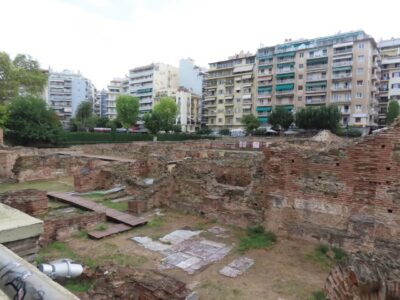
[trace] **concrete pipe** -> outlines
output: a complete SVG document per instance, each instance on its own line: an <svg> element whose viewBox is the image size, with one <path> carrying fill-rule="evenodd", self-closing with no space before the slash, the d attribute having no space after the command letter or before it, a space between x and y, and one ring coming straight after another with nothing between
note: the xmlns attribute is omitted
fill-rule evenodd
<svg viewBox="0 0 400 300"><path fill-rule="evenodd" d="M5 247L0 244L0 290L11 299L38 300L52 300L56 299L71 300L80 300L63 287L49 278L49 277L42 273L35 267L27 262Z"/></svg>
<svg viewBox="0 0 400 300"><path fill-rule="evenodd" d="M59 278L67 278L76 277L81 275L83 271L83 266L80 264L75 263L68 259L60 259L62 260L58 260L48 263L50 264L41 264L38 266L39 270L50 277L54 279Z"/></svg>

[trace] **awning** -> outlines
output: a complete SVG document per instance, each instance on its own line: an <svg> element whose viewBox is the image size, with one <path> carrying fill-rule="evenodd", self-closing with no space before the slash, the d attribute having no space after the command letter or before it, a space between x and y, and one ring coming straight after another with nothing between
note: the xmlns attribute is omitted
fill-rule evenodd
<svg viewBox="0 0 400 300"><path fill-rule="evenodd" d="M258 118L261 123L267 123L269 119L268 117L260 117Z"/></svg>
<svg viewBox="0 0 400 300"><path fill-rule="evenodd" d="M281 85L276 85L276 91L282 91L293 90L294 88L294 84L283 84Z"/></svg>
<svg viewBox="0 0 400 300"><path fill-rule="evenodd" d="M286 63L278 63L277 66L280 67L287 67L285 66L291 67L295 65L295 62L288 62Z"/></svg>
<svg viewBox="0 0 400 300"><path fill-rule="evenodd" d="M233 99L233 96L225 96L225 98L226 100Z"/></svg>
<svg viewBox="0 0 400 300"><path fill-rule="evenodd" d="M256 108L256 111L259 112L270 112L272 111L272 107L268 106L260 106Z"/></svg>
<svg viewBox="0 0 400 300"><path fill-rule="evenodd" d="M327 85L327 81L319 81L317 82L308 83L307 82L306 87L312 87L321 86L325 86Z"/></svg>
<svg viewBox="0 0 400 300"><path fill-rule="evenodd" d="M307 60L307 65L314 65L323 64L328 62L328 58L316 58L318 59Z"/></svg>
<svg viewBox="0 0 400 300"><path fill-rule="evenodd" d="M245 79L251 79L252 77L252 75L243 75L242 77L243 81Z"/></svg>
<svg viewBox="0 0 400 300"><path fill-rule="evenodd" d="M276 78L293 78L295 77L295 73L291 72L293 73L290 73L278 74L277 73Z"/></svg>
<svg viewBox="0 0 400 300"><path fill-rule="evenodd" d="M253 70L254 65L246 65L244 66L239 66L234 68L233 73L249 72Z"/></svg>
<svg viewBox="0 0 400 300"><path fill-rule="evenodd" d="M295 105L278 105L277 107L285 108L286 110L291 111L293 110L294 106Z"/></svg>
<svg viewBox="0 0 400 300"><path fill-rule="evenodd" d="M260 86L259 88L258 86L258 91L259 93L262 92L272 91L272 86Z"/></svg>
<svg viewBox="0 0 400 300"><path fill-rule="evenodd" d="M296 51L289 51L291 52L278 53L276 56L276 57L281 58L288 57L292 57L296 55Z"/></svg>
<svg viewBox="0 0 400 300"><path fill-rule="evenodd" d="M251 99L251 95L243 95L242 98L244 100Z"/></svg>
<svg viewBox="0 0 400 300"><path fill-rule="evenodd" d="M334 57L333 60L335 61L345 59L350 59L354 56L351 54L349 55L345 55L338 57Z"/></svg>
<svg viewBox="0 0 400 300"><path fill-rule="evenodd" d="M344 71L350 70L350 71L352 70L352 66L342 66L340 67L335 67L333 68L333 72Z"/></svg>

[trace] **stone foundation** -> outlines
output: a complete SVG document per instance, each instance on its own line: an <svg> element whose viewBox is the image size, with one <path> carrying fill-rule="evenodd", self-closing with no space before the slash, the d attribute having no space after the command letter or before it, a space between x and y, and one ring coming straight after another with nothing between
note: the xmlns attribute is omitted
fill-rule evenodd
<svg viewBox="0 0 400 300"><path fill-rule="evenodd" d="M25 189L27 190L15 191L10 191L0 194L0 202L9 206L15 208L28 214L35 217L39 216L47 211L48 207L48 200L46 192L33 189Z"/></svg>

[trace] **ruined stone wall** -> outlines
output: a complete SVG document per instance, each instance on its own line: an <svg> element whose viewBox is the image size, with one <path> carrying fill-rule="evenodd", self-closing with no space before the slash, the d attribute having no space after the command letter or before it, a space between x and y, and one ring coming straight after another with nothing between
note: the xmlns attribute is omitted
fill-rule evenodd
<svg viewBox="0 0 400 300"><path fill-rule="evenodd" d="M71 215L63 216L59 216L51 218L46 218L44 224L44 231L40 238L40 245L45 246L49 244L54 241L60 241L64 240L68 238L74 233L80 230L85 230L93 227L101 223L106 221L106 217L105 213L91 212L84 212L86 213Z"/></svg>
<svg viewBox="0 0 400 300"><path fill-rule="evenodd" d="M275 145L264 150L266 159L264 163L265 183L265 197L267 205L265 212L265 223L267 227L280 233L329 242L353 251L360 249L365 250L377 249L395 251L400 248L400 126L378 135L369 137L362 141L347 148L335 148L328 151L308 151L287 145Z"/></svg>
<svg viewBox="0 0 400 300"><path fill-rule="evenodd" d="M27 190L15 191L10 191L0 194L0 202L9 206L15 208L28 214L32 216L37 217L41 215L47 211L48 207L48 200L46 192L33 189L25 189Z"/></svg>

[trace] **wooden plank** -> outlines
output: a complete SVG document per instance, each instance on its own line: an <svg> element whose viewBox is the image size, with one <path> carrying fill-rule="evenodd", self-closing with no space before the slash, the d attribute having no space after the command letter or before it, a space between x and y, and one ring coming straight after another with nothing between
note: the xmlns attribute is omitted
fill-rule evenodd
<svg viewBox="0 0 400 300"><path fill-rule="evenodd" d="M81 157L98 159L106 161L111 161L124 162L135 163L136 161L135 159L131 159L119 157L110 156L98 155L93 155L76 152L71 152L65 151L63 152L57 152L57 154L64 155L66 155L76 157Z"/></svg>
<svg viewBox="0 0 400 300"><path fill-rule="evenodd" d="M124 232L131 229L133 227L120 223L118 224L109 224L107 229L102 231L95 230L93 231L88 232L88 236L95 239L99 239L118 233Z"/></svg>
<svg viewBox="0 0 400 300"><path fill-rule="evenodd" d="M66 203L82 208L97 212L101 212L105 213L108 219L134 227L139 225L146 224L147 220L141 217L136 217L127 213L121 212L117 210L109 208L101 204L77 196L73 196L67 193L55 192L47 192L48 197L54 198L59 201Z"/></svg>

